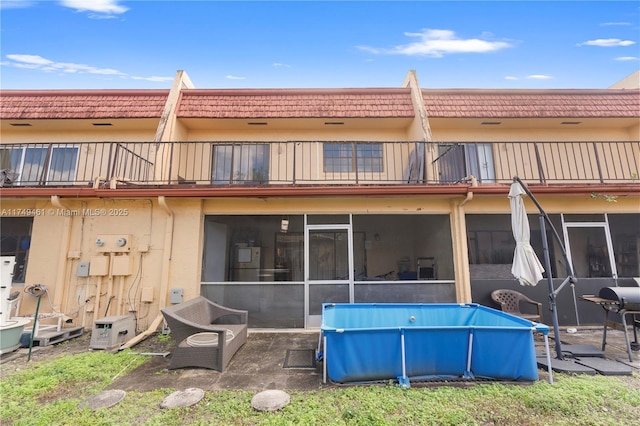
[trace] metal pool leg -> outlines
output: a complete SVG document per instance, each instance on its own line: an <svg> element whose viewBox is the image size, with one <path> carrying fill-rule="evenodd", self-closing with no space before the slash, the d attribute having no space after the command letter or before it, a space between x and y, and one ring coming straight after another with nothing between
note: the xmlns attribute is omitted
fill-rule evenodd
<svg viewBox="0 0 640 426"><path fill-rule="evenodd" d="M548 335L544 334L545 347L547 366L548 364L548 369L549 383L552 384L553 382L553 378L551 362L550 351L549 346Z"/></svg>
<svg viewBox="0 0 640 426"><path fill-rule="evenodd" d="M323 339L324 352L323 353L323 383L326 384L327 380L327 374L328 350L326 340L326 336L324 336Z"/></svg>
<svg viewBox="0 0 640 426"><path fill-rule="evenodd" d="M397 378L401 387L406 388L410 388L410 383L406 373L406 367L405 344L405 338L404 329L400 330L401 343L401 347L402 377Z"/></svg>
<svg viewBox="0 0 640 426"><path fill-rule="evenodd" d="M464 374L465 378L468 378L473 376L471 372L471 364L473 348L473 335L474 333L472 329L469 334L468 350L467 359L467 363L466 370Z"/></svg>

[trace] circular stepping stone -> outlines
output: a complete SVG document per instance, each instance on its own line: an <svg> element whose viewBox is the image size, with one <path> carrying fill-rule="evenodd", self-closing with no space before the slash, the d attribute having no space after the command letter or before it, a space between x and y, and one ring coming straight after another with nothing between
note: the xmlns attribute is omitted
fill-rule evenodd
<svg viewBox="0 0 640 426"><path fill-rule="evenodd" d="M178 408L182 407L191 406L195 404L201 400L204 396L204 392L202 389L194 388L189 388L184 391L177 391L165 397L161 404L160 403L160 408Z"/></svg>
<svg viewBox="0 0 640 426"><path fill-rule="evenodd" d="M88 408L94 410L111 407L117 404L125 398L126 392L122 390L108 390L100 393L86 400L80 404L80 409Z"/></svg>
<svg viewBox="0 0 640 426"><path fill-rule="evenodd" d="M289 404L290 400L290 396L286 392L279 390L267 390L259 393L254 396L251 401L253 408L259 411L275 411L280 409Z"/></svg>

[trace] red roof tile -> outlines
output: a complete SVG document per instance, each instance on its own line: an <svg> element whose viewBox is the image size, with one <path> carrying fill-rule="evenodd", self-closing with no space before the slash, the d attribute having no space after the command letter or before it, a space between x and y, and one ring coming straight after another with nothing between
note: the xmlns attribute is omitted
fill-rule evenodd
<svg viewBox="0 0 640 426"><path fill-rule="evenodd" d="M428 116L434 118L563 118L601 118L640 117L640 90L617 90L607 89L587 90L583 89L567 90L498 90L448 89L444 90L424 89L422 92Z"/></svg>
<svg viewBox="0 0 640 426"><path fill-rule="evenodd" d="M400 88L390 89L290 89L222 90L204 90L188 89L182 91L177 114L179 118L222 118L245 119L274 118L350 118L415 117L409 89Z"/></svg>
<svg viewBox="0 0 640 426"><path fill-rule="evenodd" d="M86 90L52 91L5 90L0 92L0 119L106 119L129 118L159 118L164 108L169 90Z"/></svg>
<svg viewBox="0 0 640 426"><path fill-rule="evenodd" d="M177 113L179 118L244 119L281 118L358 118L413 117L414 113L409 88L366 88L362 89L214 89L210 90L184 89L181 93ZM434 118L587 118L640 117L640 90L586 89L527 90L475 89L424 89L422 92L428 116ZM161 116L169 90L94 90L42 91L0 90L0 119L88 119L157 118Z"/></svg>

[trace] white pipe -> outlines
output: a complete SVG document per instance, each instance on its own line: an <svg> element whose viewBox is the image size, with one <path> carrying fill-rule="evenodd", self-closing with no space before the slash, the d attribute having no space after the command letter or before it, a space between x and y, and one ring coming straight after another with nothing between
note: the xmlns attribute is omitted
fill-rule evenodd
<svg viewBox="0 0 640 426"><path fill-rule="evenodd" d="M123 275L119 277L119 285L118 302L117 315L120 316L126 313L124 309L124 300L125 276Z"/></svg>
<svg viewBox="0 0 640 426"><path fill-rule="evenodd" d="M105 180L105 177L100 176L95 178L94 177L93 188L94 189L98 189L100 184L100 182Z"/></svg>
<svg viewBox="0 0 640 426"><path fill-rule="evenodd" d="M463 200L459 206L460 207L464 206L465 204L473 199L473 195L474 195L472 191L468 191L465 200ZM471 187L474 188L478 186L477 179L472 175L471 175L464 179L469 180L471 180Z"/></svg>
<svg viewBox="0 0 640 426"><path fill-rule="evenodd" d="M102 276L98 276L97 279L98 280L96 286L96 293L94 298L93 315L93 323L94 325L98 318L98 312L100 308L100 303L102 287Z"/></svg>
<svg viewBox="0 0 640 426"><path fill-rule="evenodd" d="M60 312L63 299L64 301L65 289L65 278L67 274L68 254L71 237L71 229L72 215L65 215L62 239L60 246L61 250L59 254L58 271L56 275L54 301L54 309ZM64 210L70 210L68 206L64 205L60 200L59 196L55 195L51 195L51 202L56 208Z"/></svg>
<svg viewBox="0 0 640 426"><path fill-rule="evenodd" d="M107 288L106 300L107 308L105 312L104 316L109 316L109 312L111 309L111 300L113 296L113 286L114 280L113 269L113 265L115 256L115 252L109 252L109 273L107 283L108 287Z"/></svg>

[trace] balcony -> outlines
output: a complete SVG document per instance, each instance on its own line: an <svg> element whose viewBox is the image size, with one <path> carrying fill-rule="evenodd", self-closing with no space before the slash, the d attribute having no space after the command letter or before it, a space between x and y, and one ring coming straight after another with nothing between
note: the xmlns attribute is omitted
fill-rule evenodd
<svg viewBox="0 0 640 426"><path fill-rule="evenodd" d="M639 182L640 141L556 142L468 142L462 143L440 142L337 141L235 142L178 142L99 142L6 144L0 145L0 186L29 187L91 186L101 182L111 182L137 187L141 186L192 185L215 187L245 185L261 186L314 185L448 185L462 182L470 175L474 175L480 184L510 183L515 175L530 184L554 185L589 184L630 184Z"/></svg>

